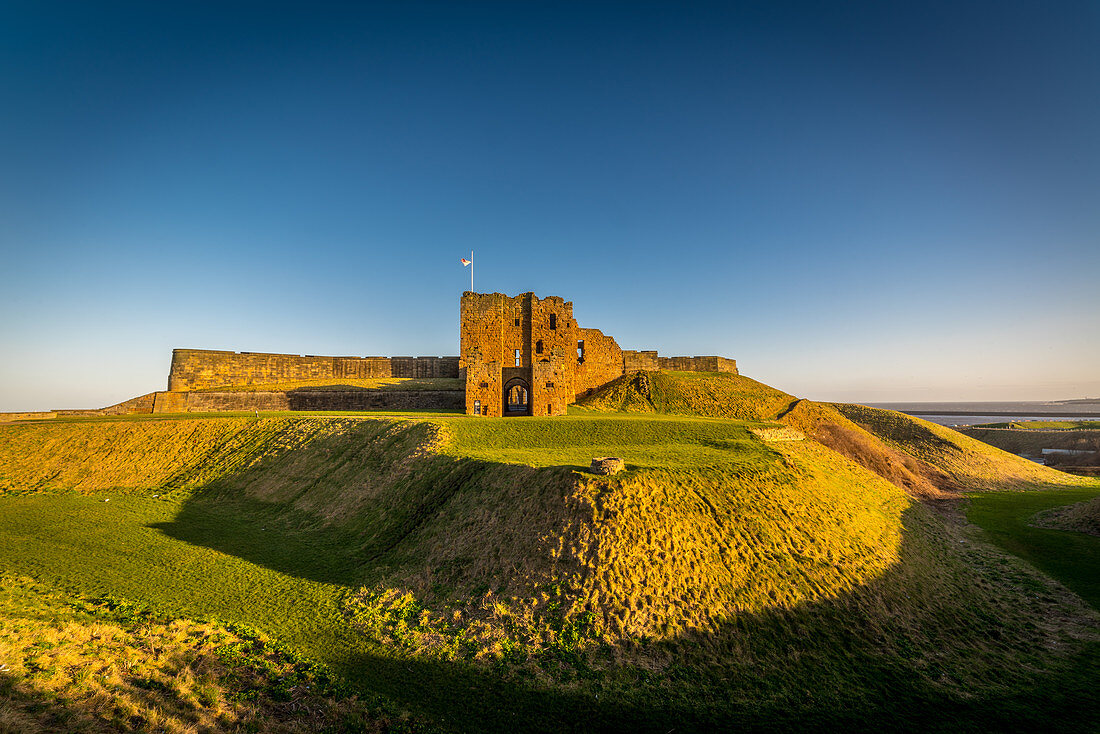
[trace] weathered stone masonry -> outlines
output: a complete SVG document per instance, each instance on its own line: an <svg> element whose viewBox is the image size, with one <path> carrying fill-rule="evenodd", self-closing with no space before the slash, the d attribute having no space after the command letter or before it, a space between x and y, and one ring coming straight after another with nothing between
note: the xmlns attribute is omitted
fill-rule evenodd
<svg viewBox="0 0 1100 734"><path fill-rule="evenodd" d="M537 298L532 292L514 296L465 292L460 300L460 357L340 357L187 349L174 349L167 392L151 393L104 409L85 411L57 411L54 415L97 415L223 411L281 410L459 409L464 403L466 413L487 416L562 415L577 398L632 371L670 370L738 373L735 360L717 356L661 357L654 351L623 351L613 338L596 329L579 327L573 316L573 304L559 297ZM334 381L372 378L462 378L466 389L444 389L352 390L302 388L279 391L276 383L316 380ZM267 391L217 391L217 387L270 385Z"/></svg>
<svg viewBox="0 0 1100 734"><path fill-rule="evenodd" d="M175 349L173 355L168 384L168 391L183 391L234 385L251 385L319 379L410 378L459 377L459 357L336 357L188 349Z"/></svg>
<svg viewBox="0 0 1100 734"><path fill-rule="evenodd" d="M562 415L578 397L632 371L665 369L687 371L737 372L735 360L715 356L662 358L654 351L623 351L614 340L599 330L578 327L573 315L573 304L558 297L537 298L532 292L510 297L502 293L482 294L467 291L460 300L460 372L465 374L467 414L490 416L529 415Z"/></svg>

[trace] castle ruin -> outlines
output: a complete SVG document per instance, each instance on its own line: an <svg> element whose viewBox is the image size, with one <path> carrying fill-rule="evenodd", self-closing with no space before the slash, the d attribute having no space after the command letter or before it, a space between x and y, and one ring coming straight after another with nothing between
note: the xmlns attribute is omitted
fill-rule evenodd
<svg viewBox="0 0 1100 734"><path fill-rule="evenodd" d="M484 294L466 291L460 300L460 356L435 357L342 357L185 349L174 349L167 390L151 393L100 410L60 411L56 414L109 415L144 413L297 410L464 410L468 415L497 416L558 416L580 397L630 372L664 370L737 373L736 361L721 357L659 357L656 351L623 351L613 338L596 329L579 327L573 315L573 303L556 296L540 298L530 292L511 297L501 293ZM378 390L340 382L374 378L417 378L431 382ZM278 383L306 383L289 390Z"/></svg>
<svg viewBox="0 0 1100 734"><path fill-rule="evenodd" d="M656 351L623 351L614 339L598 329L580 327L573 316L573 303L554 296L539 298L530 292L511 297L501 293L483 294L466 291L461 298L459 374L464 375L466 414L487 416L564 415L569 403L629 372L661 369L737 373L736 361L721 357L659 357Z"/></svg>

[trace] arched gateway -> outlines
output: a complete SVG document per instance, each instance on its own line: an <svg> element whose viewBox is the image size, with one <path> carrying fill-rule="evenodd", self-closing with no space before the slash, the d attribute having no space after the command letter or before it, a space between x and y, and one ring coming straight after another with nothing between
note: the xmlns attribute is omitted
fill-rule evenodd
<svg viewBox="0 0 1100 734"><path fill-rule="evenodd" d="M511 379L505 384L503 392L503 416L524 416L531 415L530 404L530 390L528 382L524 379L516 377Z"/></svg>

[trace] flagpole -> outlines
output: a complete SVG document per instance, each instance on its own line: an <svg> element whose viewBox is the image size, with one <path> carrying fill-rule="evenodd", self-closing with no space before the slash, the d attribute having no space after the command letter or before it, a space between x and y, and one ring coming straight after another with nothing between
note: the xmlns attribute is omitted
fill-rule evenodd
<svg viewBox="0 0 1100 734"><path fill-rule="evenodd" d="M471 250L471 261L470 265L471 279L471 285L470 289L472 293L474 290L474 252L475 251Z"/></svg>

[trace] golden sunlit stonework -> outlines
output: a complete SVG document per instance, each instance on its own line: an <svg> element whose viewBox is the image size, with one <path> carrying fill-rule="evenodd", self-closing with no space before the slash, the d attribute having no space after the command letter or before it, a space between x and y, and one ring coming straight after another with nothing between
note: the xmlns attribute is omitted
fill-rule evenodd
<svg viewBox="0 0 1100 734"><path fill-rule="evenodd" d="M585 394L629 372L661 369L737 373L736 361L721 356L659 358L656 351L623 351L614 339L598 329L580 327L573 315L573 303L556 296L539 298L530 292L511 297L501 293L483 294L466 291L461 298L459 371L465 380L466 414L490 416L564 415L567 406Z"/></svg>
<svg viewBox="0 0 1100 734"><path fill-rule="evenodd" d="M563 416L569 403L629 372L661 370L737 373L736 361L719 356L659 357L656 351L622 350L613 338L596 329L579 327L573 315L573 303L556 296L541 298L530 292L511 297L500 293L484 294L466 291L460 299L460 356L380 357L324 356L190 349L174 349L166 391L152 392L110 407L94 410L56 411L56 415L103 415L237 411L459 410L464 407L467 414L489 416Z"/></svg>

